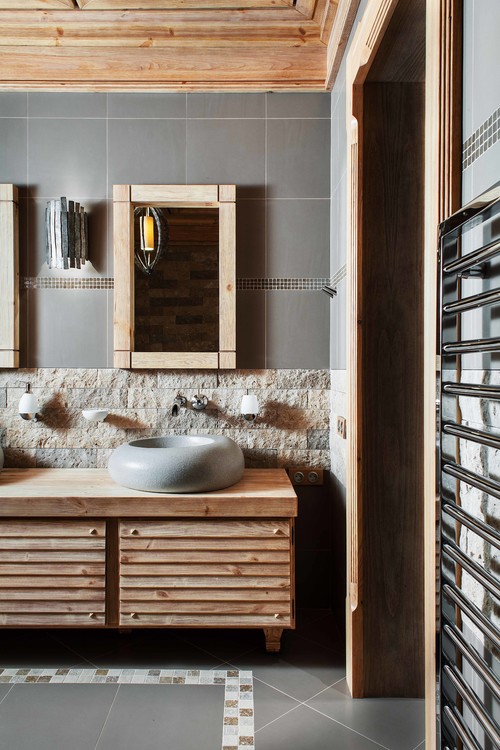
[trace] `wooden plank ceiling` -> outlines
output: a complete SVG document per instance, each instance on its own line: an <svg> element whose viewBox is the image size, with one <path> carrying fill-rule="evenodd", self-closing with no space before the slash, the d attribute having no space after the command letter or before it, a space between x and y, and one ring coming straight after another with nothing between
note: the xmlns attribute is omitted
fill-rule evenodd
<svg viewBox="0 0 500 750"><path fill-rule="evenodd" d="M329 89L338 68L359 0L0 0L0 90L115 90L197 91L214 90L255 91L299 90L320 91Z"/></svg>

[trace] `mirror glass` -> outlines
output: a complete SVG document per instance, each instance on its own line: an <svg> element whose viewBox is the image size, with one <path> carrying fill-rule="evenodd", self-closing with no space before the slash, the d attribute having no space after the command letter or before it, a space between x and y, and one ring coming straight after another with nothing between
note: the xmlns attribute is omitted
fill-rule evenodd
<svg viewBox="0 0 500 750"><path fill-rule="evenodd" d="M154 218L155 241L157 241L159 223L165 240L161 244L161 256L150 273L146 273L140 262L136 260L134 268L134 345L136 351L149 352L218 352L219 345L219 209L214 207L161 207L152 207L151 212ZM134 211L134 250L136 258L141 258L140 208Z"/></svg>

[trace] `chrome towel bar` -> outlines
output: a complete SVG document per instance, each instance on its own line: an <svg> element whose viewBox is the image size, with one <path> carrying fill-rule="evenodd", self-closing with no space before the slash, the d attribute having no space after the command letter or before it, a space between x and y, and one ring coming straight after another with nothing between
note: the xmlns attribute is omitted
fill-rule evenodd
<svg viewBox="0 0 500 750"><path fill-rule="evenodd" d="M445 463L442 468L442 471L480 490L500 499L500 483L487 477L484 477L462 467L457 464L449 463Z"/></svg>
<svg viewBox="0 0 500 750"><path fill-rule="evenodd" d="M464 256L445 265L443 269L444 273L448 274L457 273L473 267L489 260L500 252L500 241L496 240Z"/></svg>

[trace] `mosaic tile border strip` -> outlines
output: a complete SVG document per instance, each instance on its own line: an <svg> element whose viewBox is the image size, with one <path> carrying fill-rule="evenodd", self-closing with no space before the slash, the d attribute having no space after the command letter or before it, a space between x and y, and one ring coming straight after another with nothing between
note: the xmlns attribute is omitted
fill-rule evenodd
<svg viewBox="0 0 500 750"><path fill-rule="evenodd" d="M241 278L237 279L236 286L237 290L254 291L280 291L284 290L291 291L320 291L324 285L333 285L339 282L346 274L346 267L344 266L332 277L318 277L278 278L265 277L259 278Z"/></svg>
<svg viewBox="0 0 500 750"><path fill-rule="evenodd" d="M140 669L66 668L0 668L0 684L34 683L61 684L127 684L131 685L156 684L224 685L224 702L222 736L222 750L239 750L244 747L248 750L255 750L254 729L253 677L251 671L225 670Z"/></svg>
<svg viewBox="0 0 500 750"><path fill-rule="evenodd" d="M484 153L496 143L500 136L500 108L497 108L490 117L485 120L467 140L463 143L462 160L462 167L464 170L470 166Z"/></svg>
<svg viewBox="0 0 500 750"><path fill-rule="evenodd" d="M344 264L333 277L327 277L309 278L305 277L291 278L238 278L236 282L236 289L244 291L320 291L324 285L334 285L344 278L346 274L346 268ZM75 289L98 290L114 290L114 277L89 277L79 278L49 277L23 277L23 286L27 289Z"/></svg>
<svg viewBox="0 0 500 750"><path fill-rule="evenodd" d="M23 287L29 289L91 289L93 290L114 289L114 277L85 277L81 278L47 277L23 277Z"/></svg>

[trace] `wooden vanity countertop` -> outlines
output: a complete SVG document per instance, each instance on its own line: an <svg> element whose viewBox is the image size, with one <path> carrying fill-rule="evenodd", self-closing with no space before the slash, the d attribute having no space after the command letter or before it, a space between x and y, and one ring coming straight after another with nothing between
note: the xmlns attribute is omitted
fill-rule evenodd
<svg viewBox="0 0 500 750"><path fill-rule="evenodd" d="M246 469L241 480L228 488L207 493L175 494L145 492L122 487L112 480L106 469L5 469L0 472L0 517L182 517L295 517L297 513L297 498L285 469Z"/></svg>

